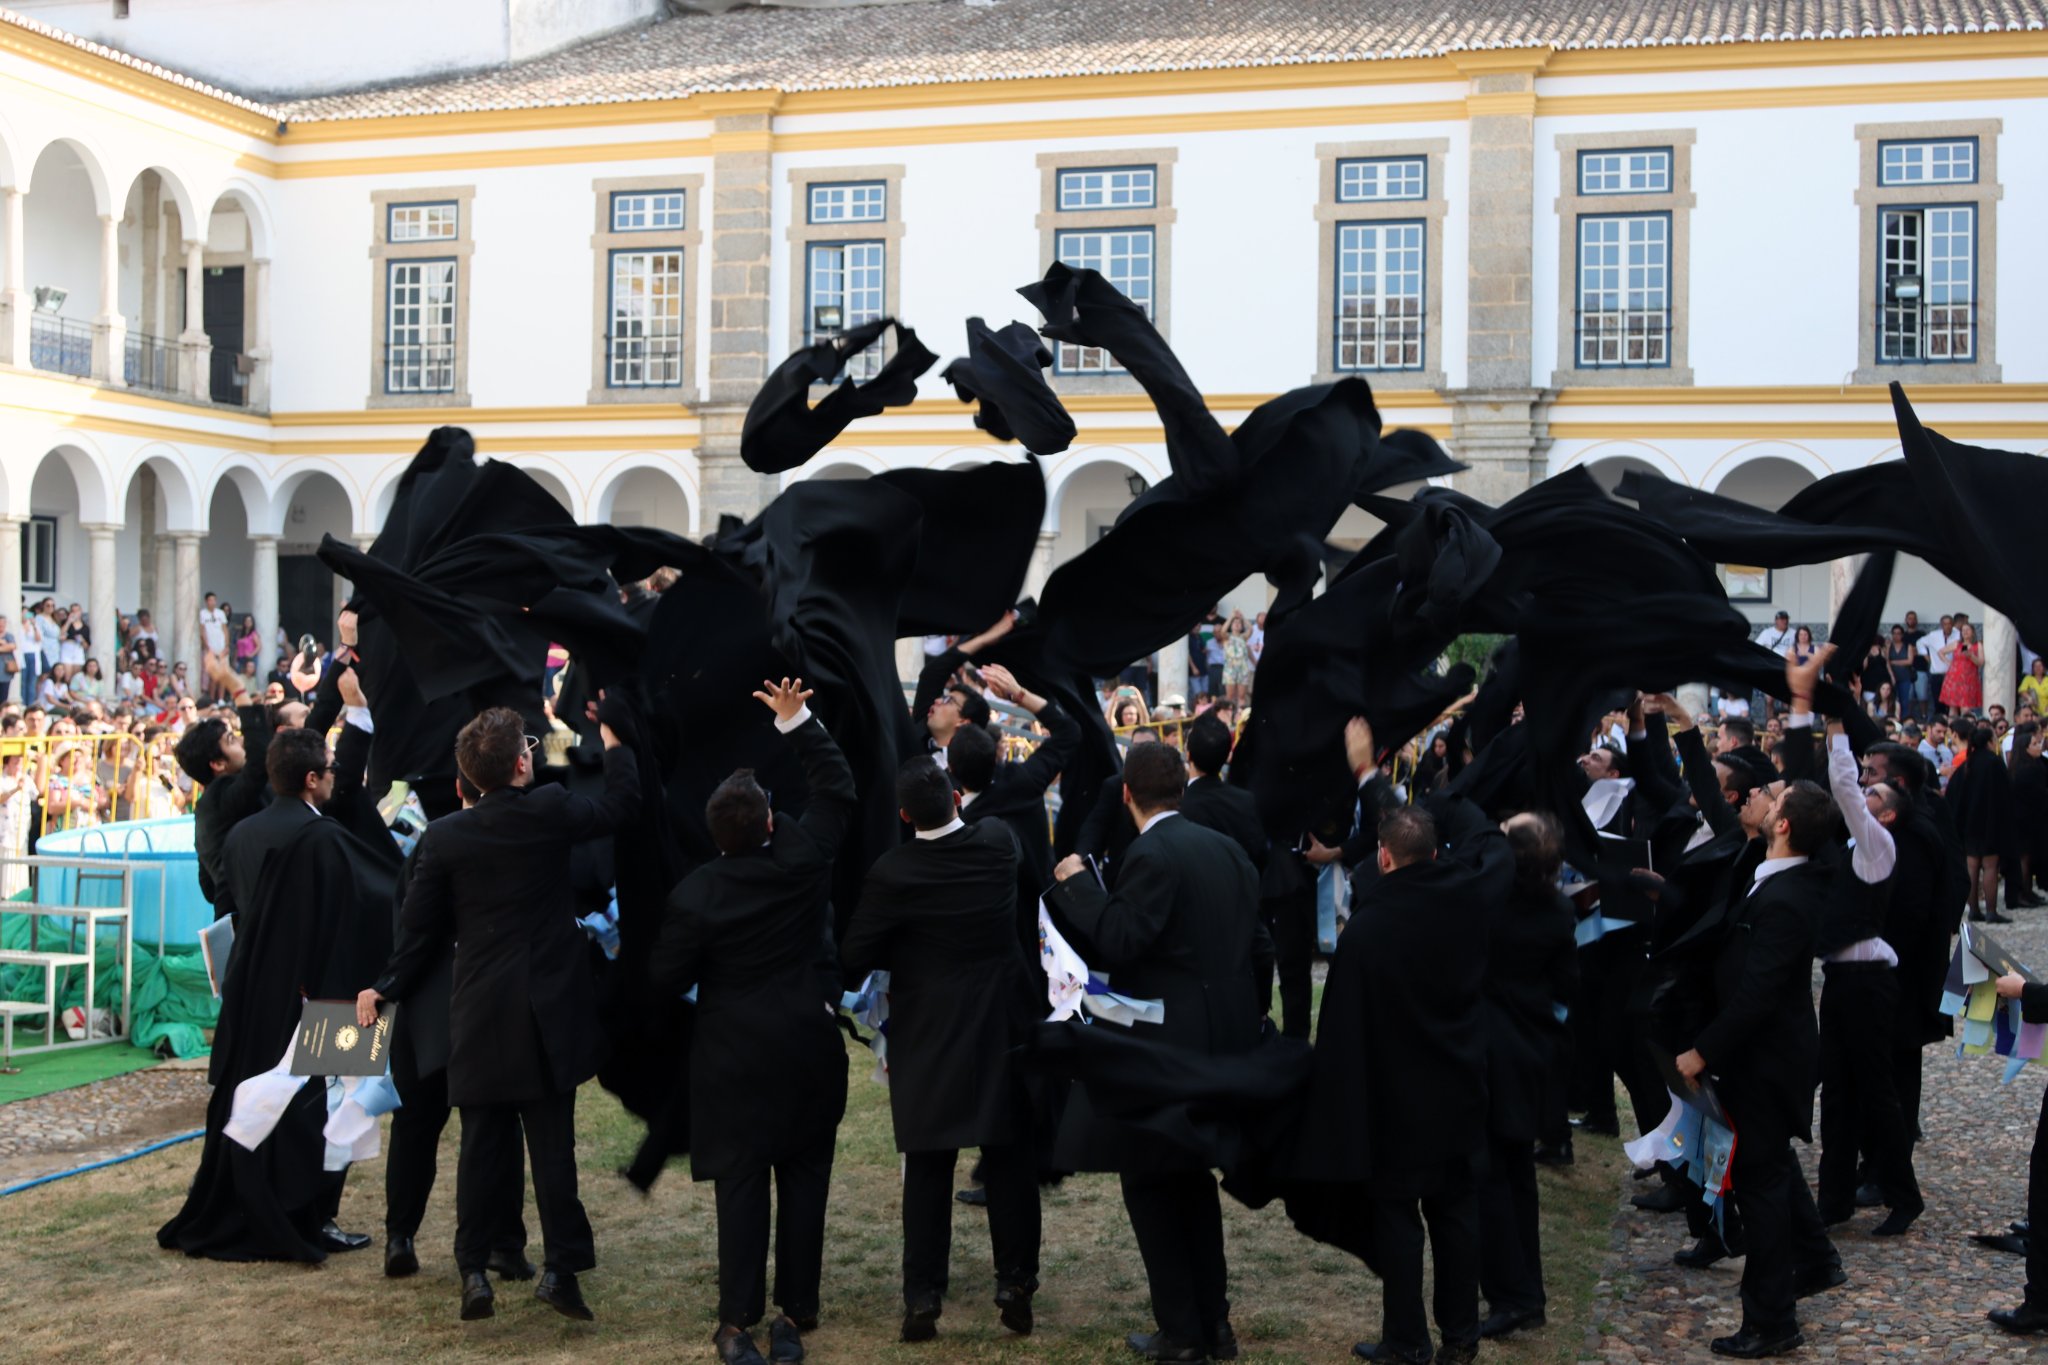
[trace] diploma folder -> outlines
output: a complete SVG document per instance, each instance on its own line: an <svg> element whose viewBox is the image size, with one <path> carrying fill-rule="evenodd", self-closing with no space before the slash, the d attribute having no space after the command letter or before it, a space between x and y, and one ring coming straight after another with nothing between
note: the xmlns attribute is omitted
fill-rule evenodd
<svg viewBox="0 0 2048 1365"><path fill-rule="evenodd" d="M290 1071L293 1076L382 1076L388 1071L396 1002L382 1002L374 1025L364 1029L356 1023L356 1001L308 1000L304 1003Z"/></svg>
<svg viewBox="0 0 2048 1365"><path fill-rule="evenodd" d="M234 915L230 914L217 919L199 931L198 937L207 978L214 998L221 999L226 974L235 937Z"/></svg>

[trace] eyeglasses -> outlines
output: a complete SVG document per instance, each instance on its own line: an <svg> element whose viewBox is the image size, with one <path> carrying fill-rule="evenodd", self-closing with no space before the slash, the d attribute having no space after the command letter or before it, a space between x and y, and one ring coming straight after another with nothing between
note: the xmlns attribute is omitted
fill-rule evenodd
<svg viewBox="0 0 2048 1365"><path fill-rule="evenodd" d="M524 741L524 751L526 755L530 756L537 752L542 741L536 736L525 736Z"/></svg>

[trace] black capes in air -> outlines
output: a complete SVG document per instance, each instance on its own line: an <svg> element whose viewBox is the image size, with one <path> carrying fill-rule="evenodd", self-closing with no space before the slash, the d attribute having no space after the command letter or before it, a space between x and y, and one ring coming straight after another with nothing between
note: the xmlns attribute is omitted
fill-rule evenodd
<svg viewBox="0 0 2048 1365"><path fill-rule="evenodd" d="M962 402L979 403L973 425L1000 441L1020 441L1026 449L1043 456L1065 452L1077 433L1074 423L1043 374L1052 361L1051 353L1027 324L1016 322L992 331L980 317L967 318L968 355L951 362L941 374Z"/></svg>
<svg viewBox="0 0 2048 1365"><path fill-rule="evenodd" d="M937 359L918 339L914 331L889 318L880 318L798 350L775 369L750 402L741 433L741 459L756 473L773 474L800 467L856 420L913 402L916 396L916 381ZM814 406L808 398L813 385L833 383L844 372L847 360L874 345L891 329L895 334L895 347L874 377L864 382L840 381Z"/></svg>

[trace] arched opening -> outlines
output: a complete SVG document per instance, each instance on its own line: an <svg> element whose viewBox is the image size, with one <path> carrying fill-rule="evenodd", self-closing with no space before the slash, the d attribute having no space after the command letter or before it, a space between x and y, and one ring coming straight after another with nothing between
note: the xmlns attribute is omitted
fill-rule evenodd
<svg viewBox="0 0 2048 1365"><path fill-rule="evenodd" d="M180 338L185 329L185 257L181 242L195 211L190 195L176 178L156 167L140 172L128 187L118 230L120 258L120 312L125 322L122 380L132 388L166 394L189 395L192 385Z"/></svg>
<svg viewBox="0 0 2048 1365"><path fill-rule="evenodd" d="M46 453L37 465L30 487L29 519L22 529L23 555L23 595L33 602L49 596L60 606L86 601L89 594L89 557L82 512L82 492L66 451L61 448Z"/></svg>
<svg viewBox="0 0 2048 1365"><path fill-rule="evenodd" d="M205 333L207 362L196 380L198 395L224 405L267 407L267 378L258 372L269 347L260 333L264 293L267 289L268 262L258 244L258 226L251 207L238 192L217 198L207 219L202 254L202 277L198 295L201 315L196 330Z"/></svg>
<svg viewBox="0 0 2048 1365"><path fill-rule="evenodd" d="M805 476L809 481L834 480L856 480L870 477L870 471L860 466L847 463L835 463L823 467Z"/></svg>
<svg viewBox="0 0 2048 1365"><path fill-rule="evenodd" d="M174 620L174 529L189 531L199 524L194 491L183 468L162 455L145 458L135 469L122 496L121 532L116 538L117 598L124 612L149 612L149 628L159 631L160 641L168 648L172 637L162 624Z"/></svg>
<svg viewBox="0 0 2048 1365"><path fill-rule="evenodd" d="M250 536L259 529L239 489L232 480L222 479L216 484L208 511L208 533L200 544L200 593L214 593L228 618L228 639L233 640L233 628L243 616L255 614L256 596ZM266 673L274 661L275 648L258 650L256 674Z"/></svg>
<svg viewBox="0 0 2048 1365"><path fill-rule="evenodd" d="M344 599L342 584L316 555L325 534L355 545L353 506L345 490L331 474L311 470L289 483L278 493L282 516L281 539L278 548L278 608L280 628L290 642L310 633L319 642L332 643L334 620ZM209 540L222 539L218 525ZM216 491L215 509L221 508L221 493Z"/></svg>
<svg viewBox="0 0 2048 1365"><path fill-rule="evenodd" d="M575 499L561 478L544 469L525 467L525 472L530 476L567 511L573 516L577 515Z"/></svg>
<svg viewBox="0 0 2048 1365"><path fill-rule="evenodd" d="M1107 533L1126 506L1149 485L1150 476L1133 461L1111 456L1094 461L1073 472L1060 483L1052 503L1054 537L1050 565L1054 568L1074 557Z"/></svg>
<svg viewBox="0 0 2048 1365"><path fill-rule="evenodd" d="M600 493L595 506L595 520L622 526L647 526L686 536L691 533L691 512L688 498L680 482L663 469L642 466L629 470L615 479Z"/></svg>
<svg viewBox="0 0 2048 1365"><path fill-rule="evenodd" d="M25 282L34 311L30 321L30 363L36 369L83 378L106 373L102 360L95 357L95 320L118 300L102 300L102 242L100 217L107 199L104 176L89 154L73 142L57 141L44 148L35 163L23 212Z"/></svg>
<svg viewBox="0 0 2048 1365"><path fill-rule="evenodd" d="M1668 472L1648 460L1632 455L1610 455L1586 462L1584 467L1602 490L1611 497L1615 496L1616 488L1625 475L1633 473L1641 476L1668 478Z"/></svg>

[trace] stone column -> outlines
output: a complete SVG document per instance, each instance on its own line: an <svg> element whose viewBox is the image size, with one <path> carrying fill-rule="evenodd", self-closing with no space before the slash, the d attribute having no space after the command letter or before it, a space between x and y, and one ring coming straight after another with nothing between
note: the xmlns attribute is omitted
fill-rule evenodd
<svg viewBox="0 0 2048 1365"><path fill-rule="evenodd" d="M172 661L186 663L188 676L196 686L201 674L200 661L202 646L198 618L202 603L201 591L200 548L202 536L196 533L180 533L175 536L175 589L173 615L169 628L159 623L160 644L166 638L173 642Z"/></svg>
<svg viewBox="0 0 2048 1365"><path fill-rule="evenodd" d="M100 219L101 230L100 253L100 310L95 319L92 378L113 385L125 385L125 356L126 322L120 310L119 287L119 216L103 215Z"/></svg>
<svg viewBox="0 0 2048 1365"><path fill-rule="evenodd" d="M251 535L253 610L260 646L257 656L260 674L267 672L275 650L274 641L279 618L278 535Z"/></svg>
<svg viewBox="0 0 2048 1365"><path fill-rule="evenodd" d="M8 516L0 518L0 614L6 617L18 643L24 640L23 591L21 569L21 533L24 519ZM14 682L4 674L0 674L0 702L9 699L14 691Z"/></svg>
<svg viewBox="0 0 2048 1365"><path fill-rule="evenodd" d="M183 242L185 253L185 329L178 338L181 354L180 388L189 397L204 400L210 396L210 344L203 324L204 244L203 240L187 239Z"/></svg>
<svg viewBox="0 0 2048 1365"><path fill-rule="evenodd" d="M1867 559L1867 555L1855 555L1833 559L1829 564L1830 598L1829 618L1830 636L1833 622L1839 615L1844 603ZM1859 642L1858 649L1867 647L1867 642Z"/></svg>
<svg viewBox="0 0 2048 1365"><path fill-rule="evenodd" d="M119 647L115 536L120 527L118 523L82 523L89 545L87 611L91 637L90 656L100 662L104 678L111 681L115 675L114 662Z"/></svg>
<svg viewBox="0 0 2048 1365"><path fill-rule="evenodd" d="M773 122L779 91L700 95L714 121L710 241L712 265L708 399L698 410L700 426L699 467L702 531L713 532L722 513L750 520L778 491L775 479L751 472L739 458L739 437L746 407L770 370L769 303L773 248L771 198Z"/></svg>
<svg viewBox="0 0 2048 1365"><path fill-rule="evenodd" d="M1042 596L1046 582L1054 566L1053 557L1057 536L1056 531L1041 531L1038 535L1031 560L1027 569L1024 590L1026 596L1036 599Z"/></svg>
<svg viewBox="0 0 2048 1365"><path fill-rule="evenodd" d="M1541 406L1547 395L1535 386L1533 353L1534 123L1536 104L1534 80L1551 53L1546 49L1477 50L1450 57L1470 83L1467 102L1471 158L1468 205L1467 357L1463 390L1453 392L1453 452L1473 467L1454 480L1459 488L1489 502L1500 503L1542 478L1549 439Z"/></svg>
<svg viewBox="0 0 2048 1365"><path fill-rule="evenodd" d="M2016 698L2018 647L2019 643L2014 622L2005 614L1987 607L1982 628L1984 652L1983 679L1983 700L1986 707L1994 703L2003 705L2009 717L2016 715Z"/></svg>
<svg viewBox="0 0 2048 1365"><path fill-rule="evenodd" d="M4 313L4 331L0 331L0 359L22 368L29 366L29 320L34 307L26 282L25 189L9 187L0 191L0 248L5 254L4 282L0 282L0 313ZM2 599L10 616L19 610L19 592L11 599Z"/></svg>
<svg viewBox="0 0 2048 1365"><path fill-rule="evenodd" d="M1189 677L1190 660L1186 637L1182 636L1162 647L1157 653L1157 671L1155 677L1155 698L1161 700L1170 695L1179 694L1192 699Z"/></svg>
<svg viewBox="0 0 2048 1365"><path fill-rule="evenodd" d="M157 649L160 657L175 658L176 588L176 553L175 538L169 533L161 532L155 536L155 580L149 603L154 626L158 634Z"/></svg>
<svg viewBox="0 0 2048 1365"><path fill-rule="evenodd" d="M253 317L247 345L247 353L252 363L246 395L250 409L268 412L270 405L271 377L270 370L272 355L270 310L271 261L259 257L253 261Z"/></svg>

